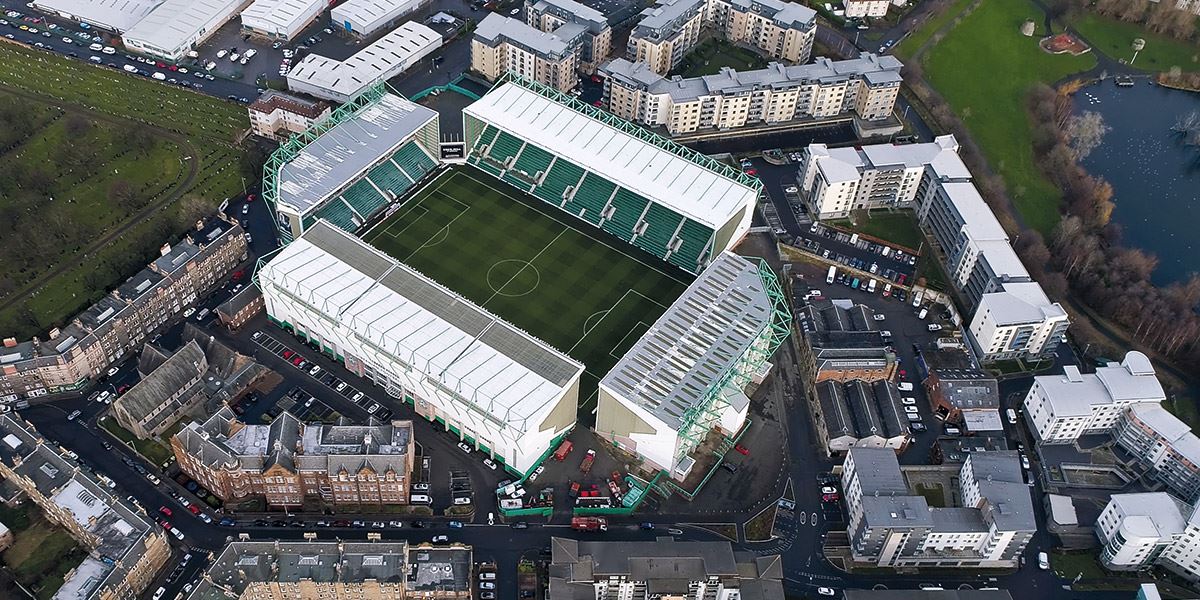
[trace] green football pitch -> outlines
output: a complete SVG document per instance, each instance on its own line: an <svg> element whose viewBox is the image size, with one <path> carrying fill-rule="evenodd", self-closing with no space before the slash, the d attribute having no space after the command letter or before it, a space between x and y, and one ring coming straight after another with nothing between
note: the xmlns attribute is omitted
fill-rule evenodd
<svg viewBox="0 0 1200 600"><path fill-rule="evenodd" d="M419 191L396 212L363 236L364 240L402 262L584 364L587 372L580 390L582 416L591 411L597 380L609 371L615 363L685 289L693 277L667 268L660 258L639 257L639 251L583 223L573 223L570 216L535 208L541 201L465 167L451 169Z"/></svg>

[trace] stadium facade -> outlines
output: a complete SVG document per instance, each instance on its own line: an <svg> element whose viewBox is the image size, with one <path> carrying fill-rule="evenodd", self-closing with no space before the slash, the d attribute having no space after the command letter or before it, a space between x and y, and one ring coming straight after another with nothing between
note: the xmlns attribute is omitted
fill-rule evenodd
<svg viewBox="0 0 1200 600"><path fill-rule="evenodd" d="M691 469L689 454L715 430L729 438L745 424L749 388L770 370L769 358L789 332L790 315L778 281L767 265L728 252L746 232L762 186L757 179L535 82L510 75L464 111L468 164L580 220L579 228L601 230L697 276L678 298L660 298L669 308L599 382L597 433L680 479ZM356 232L435 168L436 114L419 116L422 109L378 86L286 144L268 163L263 192L278 212L282 233L290 243L257 270L268 315L276 324L318 343L351 371L370 380L520 474L528 474L575 424L585 365L448 288L355 237ZM415 173L406 172L403 152L418 153L430 161Z"/></svg>
<svg viewBox="0 0 1200 600"><path fill-rule="evenodd" d="M589 224L691 273L698 274L718 254L733 247L747 233L762 184L757 179L536 82L508 76L481 99L463 110L468 163L491 175Z"/></svg>
<svg viewBox="0 0 1200 600"><path fill-rule="evenodd" d="M596 426L596 433L682 481L696 463L689 456L714 427L729 436L739 431L745 423L750 402L745 389L766 375L772 353L788 335L791 316L776 276L768 267L729 252L722 252L601 381Z"/></svg>
<svg viewBox="0 0 1200 600"><path fill-rule="evenodd" d="M436 168L440 137L437 112L389 92L386 84L380 83L367 89L306 131L293 137L274 152L264 169L263 197L274 208L281 240L292 241L321 218L347 231L355 231L403 195Z"/></svg>
<svg viewBox="0 0 1200 600"><path fill-rule="evenodd" d="M342 360L349 370L376 383L390 395L412 403L418 414L452 429L504 464L522 473L531 469L551 443L574 425L583 365L326 221L321 219L259 270L258 281L263 290L268 314L278 324L319 343Z"/></svg>

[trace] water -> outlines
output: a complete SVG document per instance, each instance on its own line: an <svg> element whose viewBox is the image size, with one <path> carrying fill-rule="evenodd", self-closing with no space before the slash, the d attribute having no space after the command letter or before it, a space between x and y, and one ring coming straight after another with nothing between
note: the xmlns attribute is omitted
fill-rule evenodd
<svg viewBox="0 0 1200 600"><path fill-rule="evenodd" d="M1200 109L1200 94L1163 88L1138 78L1135 87L1119 88L1111 80L1085 88L1075 95L1076 112L1093 111L1101 113L1111 130L1105 135L1102 145L1082 162L1090 173L1104 177L1113 186L1116 206L1111 220L1123 227L1125 244L1143 249L1157 256L1159 261L1151 280L1158 285L1184 280L1193 272L1200 272L1200 238L1195 225L1200 222L1200 148L1187 146L1170 129L1178 117Z"/></svg>

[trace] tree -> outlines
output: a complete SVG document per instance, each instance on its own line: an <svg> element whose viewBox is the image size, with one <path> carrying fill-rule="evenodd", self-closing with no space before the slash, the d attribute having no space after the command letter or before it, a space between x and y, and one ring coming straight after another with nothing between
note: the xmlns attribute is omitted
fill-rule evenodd
<svg viewBox="0 0 1200 600"><path fill-rule="evenodd" d="M191 229L198 220L213 213L213 209L212 205L201 197L194 194L187 194L181 200L178 205L176 216L176 221L178 228L184 230Z"/></svg>
<svg viewBox="0 0 1200 600"><path fill-rule="evenodd" d="M1093 111L1086 111L1079 115L1068 119L1064 133L1068 141L1068 145L1075 160L1080 161L1087 157L1090 153L1101 145L1103 137L1110 129L1104 122L1102 114Z"/></svg>
<svg viewBox="0 0 1200 600"><path fill-rule="evenodd" d="M111 183L108 189L107 196L109 201L116 205L131 211L141 206L142 202L138 195L129 182L123 179L117 179Z"/></svg>

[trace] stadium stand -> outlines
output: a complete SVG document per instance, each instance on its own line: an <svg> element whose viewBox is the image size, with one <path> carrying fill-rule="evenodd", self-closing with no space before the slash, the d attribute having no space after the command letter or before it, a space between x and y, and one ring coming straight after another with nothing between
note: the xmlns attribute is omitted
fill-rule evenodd
<svg viewBox="0 0 1200 600"><path fill-rule="evenodd" d="M580 219L692 273L699 273L720 251L730 249L748 229L754 206L761 191L761 182L730 167L542 85L510 74L479 101L463 109L468 163Z"/></svg>

